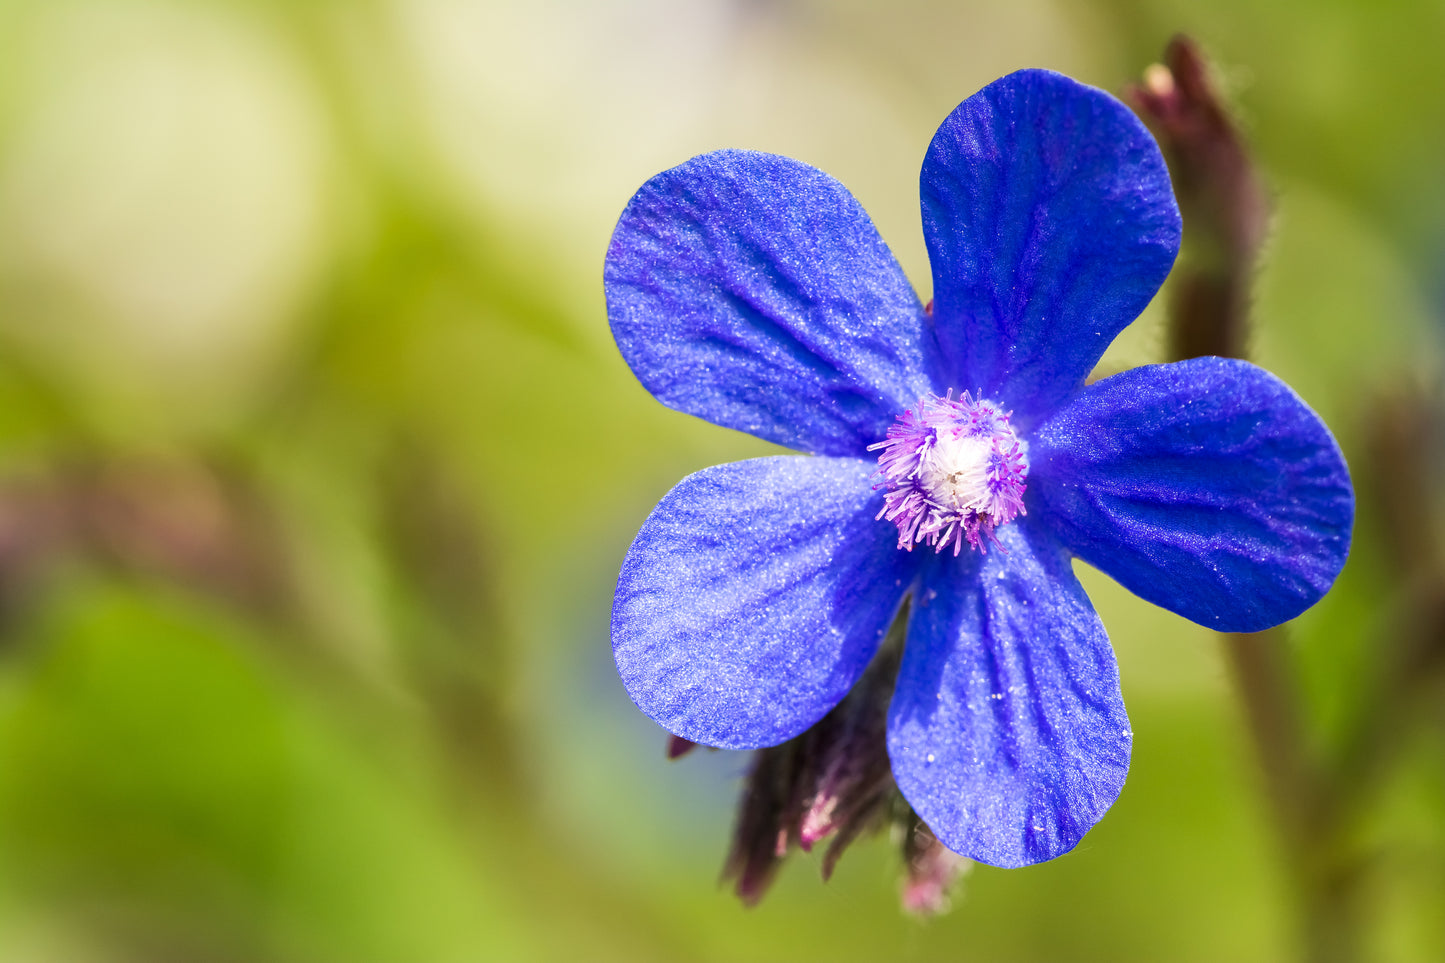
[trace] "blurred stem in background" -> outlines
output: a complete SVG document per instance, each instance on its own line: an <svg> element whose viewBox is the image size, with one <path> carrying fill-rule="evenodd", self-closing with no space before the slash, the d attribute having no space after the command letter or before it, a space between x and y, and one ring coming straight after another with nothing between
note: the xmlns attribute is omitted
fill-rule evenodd
<svg viewBox="0 0 1445 963"><path fill-rule="evenodd" d="M1441 428L1438 401L1406 386L1377 401L1366 413L1364 436L1368 441L1359 486L1383 521L1382 549L1401 590L1386 632L1378 641L1380 669L1362 682L1367 688L1339 749L1327 751L1306 736L1315 730L1306 715L1286 626L1257 633L1222 635L1223 650L1252 739L1297 903L1304 957L1319 963L1343 963L1363 958L1364 891L1373 856L1357 841L1359 818L1418 716L1421 697L1437 682L1445 659L1445 565L1433 535L1432 456ZM1252 285L1270 217L1266 192L1199 46L1179 35L1128 97L1159 137L1170 166L1184 221L1184 250L1174 274L1168 307L1170 361L1206 355L1247 358Z"/></svg>

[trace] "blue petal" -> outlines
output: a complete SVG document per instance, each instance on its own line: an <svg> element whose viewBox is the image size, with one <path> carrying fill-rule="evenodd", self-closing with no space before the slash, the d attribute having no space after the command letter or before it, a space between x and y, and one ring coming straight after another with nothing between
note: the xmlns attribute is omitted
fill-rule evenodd
<svg viewBox="0 0 1445 963"><path fill-rule="evenodd" d="M905 653L888 721L888 746L897 785L914 809L945 845L971 859L1010 869L1050 859L1070 850L1103 815L1120 792L1128 770L1132 736L1123 704L1114 655L1095 611L1072 572L1066 551L1031 519L1021 519L997 531L1007 553L992 549L987 555L944 556L923 573L923 588L910 619Z"/></svg>
<svg viewBox="0 0 1445 963"><path fill-rule="evenodd" d="M645 713L671 732L701 744L738 749L775 745L801 733L828 712L847 692L871 659L913 577L917 558L896 548L896 527L874 519L883 500L869 485L873 465L858 459L782 456L715 466L685 478L662 500L644 524L623 563L612 614L613 649L619 672L631 697Z"/></svg>
<svg viewBox="0 0 1445 963"><path fill-rule="evenodd" d="M1201 358L1179 363L1138 368L1093 384L1031 439L1030 513L1046 514L1069 549L1140 596L1206 626L1223 631L1256 631L1292 618L1317 601L1331 585L1347 557L1353 517L1353 491L1342 455L1325 425L1286 384L1264 370L1237 359Z"/></svg>
<svg viewBox="0 0 1445 963"><path fill-rule="evenodd" d="M927 152L921 176L924 231L932 264L937 334L955 389L976 390L1014 410L1016 424L1048 412L1080 384L1115 336L1143 310L1169 272L1179 246L1180 220L1164 162L1152 137L1124 104L1106 93L1049 71L1024 70L1000 79L963 102L940 126Z"/></svg>
<svg viewBox="0 0 1445 963"><path fill-rule="evenodd" d="M606 259L604 279L612 332L624 357L645 388L666 405L791 448L820 454L863 455L866 446L881 439L896 415L933 387L928 377L932 349L919 300L861 206L836 179L789 158L747 151L721 151L700 156L650 179L633 197L617 225Z"/></svg>

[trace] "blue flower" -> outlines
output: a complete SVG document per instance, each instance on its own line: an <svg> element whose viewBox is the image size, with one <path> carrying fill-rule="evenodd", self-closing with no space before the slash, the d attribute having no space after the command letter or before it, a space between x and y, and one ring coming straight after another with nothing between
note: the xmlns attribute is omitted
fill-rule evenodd
<svg viewBox="0 0 1445 963"><path fill-rule="evenodd" d="M646 519L622 566L611 619L615 663L640 709L675 735L734 750L772 746L801 734L834 707L862 674L906 596L912 598L903 659L888 717L888 751L898 788L945 846L985 863L1016 868L1068 852L1113 803L1127 775L1132 739L1109 639L1070 566L1079 557L1146 599L1217 631L1255 632L1299 615L1330 587L1348 554L1354 497L1340 449L1318 417L1279 379L1244 361L1210 358L1140 368L1084 385L1108 344L1148 304L1174 263L1181 228L1165 165L1151 136L1119 100L1052 72L1028 70L1000 79L960 104L936 132L921 168L922 211L935 299L924 308L858 202L834 179L798 161L753 151L721 151L697 157L648 181L625 208L610 244L604 274L611 331L634 374L663 404L805 453L716 466L683 479Z"/></svg>

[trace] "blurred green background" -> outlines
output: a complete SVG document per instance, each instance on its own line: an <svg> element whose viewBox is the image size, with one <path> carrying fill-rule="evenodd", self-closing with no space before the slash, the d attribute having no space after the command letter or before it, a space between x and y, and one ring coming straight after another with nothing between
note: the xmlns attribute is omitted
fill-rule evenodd
<svg viewBox="0 0 1445 963"><path fill-rule="evenodd" d="M1292 633L1313 741L1327 746L1351 717L1398 580L1372 527L1369 449L1374 398L1435 379L1445 255L1445 5L1435 0L893 2L770 0L0 0L0 959L20 961L913 960L1279 960L1293 954L1292 895L1215 638L1081 570L1116 645L1137 741L1129 784L1113 810L1072 855L1024 871L974 870L947 916L923 923L899 915L895 850L882 838L857 844L825 887L815 857L796 856L762 906L746 911L717 880L745 755L700 753L666 764L662 733L633 708L611 667L606 618L621 555L653 503L688 471L769 450L765 444L663 409L636 384L610 342L600 280L603 251L620 208L646 178L699 152L731 145L792 155L834 174L862 200L926 299L927 265L918 222L917 168L938 121L976 88L1020 66L1046 66L1119 92L1179 30L1192 33L1215 59L1277 204L1255 304L1255 357L1294 385L1337 431L1362 488L1356 551L1338 587ZM1445 714L1412 731L1355 831L1375 855L1364 896L1368 959L1445 959ZM1110 369L1161 359L1163 314L1156 306L1105 357Z"/></svg>

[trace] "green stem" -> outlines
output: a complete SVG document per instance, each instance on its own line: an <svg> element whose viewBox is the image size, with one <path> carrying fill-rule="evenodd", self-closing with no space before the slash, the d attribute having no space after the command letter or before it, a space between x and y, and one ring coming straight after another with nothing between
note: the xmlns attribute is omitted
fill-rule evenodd
<svg viewBox="0 0 1445 963"><path fill-rule="evenodd" d="M1177 36L1167 48L1164 65L1150 68L1142 85L1130 91L1137 109L1156 131L1168 158L1183 216L1185 255L1173 276L1169 308L1169 348L1174 360L1207 355L1242 358L1247 355L1250 288L1270 213L1261 181L1210 77L1207 63L1193 41ZM1332 857L1334 827L1322 824L1337 808L1326 803L1330 784L1308 744L1285 631L1282 627L1257 633L1222 635L1223 654L1240 701L1280 840L1290 882L1297 894L1304 958L1319 963L1347 963L1360 957L1355 873L1343 871Z"/></svg>

